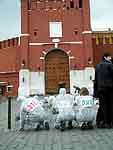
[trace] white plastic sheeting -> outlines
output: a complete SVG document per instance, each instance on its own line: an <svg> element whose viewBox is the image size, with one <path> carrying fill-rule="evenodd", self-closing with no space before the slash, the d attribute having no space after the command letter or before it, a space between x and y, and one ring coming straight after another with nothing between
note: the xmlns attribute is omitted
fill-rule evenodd
<svg viewBox="0 0 113 150"><path fill-rule="evenodd" d="M92 96L77 96L75 102L77 104L76 109L76 120L79 122L87 122L92 121L93 122L95 120L97 112L96 107L97 107L94 100Z"/></svg>
<svg viewBox="0 0 113 150"><path fill-rule="evenodd" d="M62 121L70 121L75 119L75 113L73 107L74 97L70 94L66 94L66 92L64 88L61 88L58 95L57 94L56 99L53 103L53 106L51 106L55 109L57 109L58 113L56 117L56 120L55 125Z"/></svg>
<svg viewBox="0 0 113 150"><path fill-rule="evenodd" d="M47 120L48 120L48 115L44 108L43 109L43 105L37 98L39 97L30 97L26 98L24 97L20 97L16 100L21 100L20 111L20 128L24 128L24 124L26 119L27 119L28 116L30 118L28 119L32 122L36 122L35 123L41 122Z"/></svg>

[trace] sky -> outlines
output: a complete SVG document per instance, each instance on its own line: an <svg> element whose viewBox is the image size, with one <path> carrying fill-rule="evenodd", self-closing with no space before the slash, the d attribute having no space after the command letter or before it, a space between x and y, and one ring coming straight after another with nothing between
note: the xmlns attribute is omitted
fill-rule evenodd
<svg viewBox="0 0 113 150"><path fill-rule="evenodd" d="M21 17L20 14L20 0L0 0L0 40L3 40L14 37L19 36L21 31L20 24ZM106 29L111 28L113 31L113 0L90 0L90 8L91 22L91 26L92 30L108 30Z"/></svg>

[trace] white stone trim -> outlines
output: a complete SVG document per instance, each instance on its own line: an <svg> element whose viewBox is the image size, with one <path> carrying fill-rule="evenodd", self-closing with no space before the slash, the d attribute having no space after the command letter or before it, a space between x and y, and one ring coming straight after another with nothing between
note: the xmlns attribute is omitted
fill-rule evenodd
<svg viewBox="0 0 113 150"><path fill-rule="evenodd" d="M31 35L27 33L24 33L20 34L20 36L27 36Z"/></svg>
<svg viewBox="0 0 113 150"><path fill-rule="evenodd" d="M10 71L4 72L0 72L0 74L11 73L18 73L18 72L14 70L15 71Z"/></svg>
<svg viewBox="0 0 113 150"><path fill-rule="evenodd" d="M44 60L44 57L40 57L40 60Z"/></svg>
<svg viewBox="0 0 113 150"><path fill-rule="evenodd" d="M54 43L29 43L30 46L35 46L48 45L49 44L50 45Z"/></svg>
<svg viewBox="0 0 113 150"><path fill-rule="evenodd" d="M60 41L60 39L56 38L54 39L53 37L52 42L55 43L59 43Z"/></svg>
<svg viewBox="0 0 113 150"><path fill-rule="evenodd" d="M21 43L20 35L19 37L19 40L18 43L20 47L20 41Z"/></svg>
<svg viewBox="0 0 113 150"><path fill-rule="evenodd" d="M83 31L82 34L91 34L93 32L91 31Z"/></svg>
<svg viewBox="0 0 113 150"><path fill-rule="evenodd" d="M45 94L45 72L30 72L29 70L25 69L21 69L19 73L19 81L18 96L29 96L31 94ZM73 93L74 93L74 90L73 85L75 85L81 88L82 87L86 87L88 88L91 81L90 80L90 76L92 76L92 80L94 78L95 70L93 67L88 67L83 70L70 70L70 92ZM22 79L24 76L25 80L23 83Z"/></svg>
<svg viewBox="0 0 113 150"><path fill-rule="evenodd" d="M72 51L70 50L66 53L68 54Z"/></svg>
<svg viewBox="0 0 113 150"><path fill-rule="evenodd" d="M75 59L75 57L73 56L69 56L69 59Z"/></svg>
<svg viewBox="0 0 113 150"><path fill-rule="evenodd" d="M75 59L75 57L73 56L69 56L69 59ZM44 60L44 57L40 57L40 60Z"/></svg>
<svg viewBox="0 0 113 150"><path fill-rule="evenodd" d="M46 52L44 51L41 52L45 55L46 55Z"/></svg>
<svg viewBox="0 0 113 150"><path fill-rule="evenodd" d="M58 48L58 43L54 43L54 47L57 48Z"/></svg>
<svg viewBox="0 0 113 150"><path fill-rule="evenodd" d="M58 44L83 44L83 42L81 41L70 41L72 42L68 41L66 42L61 42ZM50 45L55 43L29 43L30 46L37 46L46 45L50 44Z"/></svg>
<svg viewBox="0 0 113 150"><path fill-rule="evenodd" d="M0 84L7 84L9 83L5 82L0 81Z"/></svg>
<svg viewBox="0 0 113 150"><path fill-rule="evenodd" d="M67 42L62 42L59 44L83 44L83 42L81 41L71 41Z"/></svg>

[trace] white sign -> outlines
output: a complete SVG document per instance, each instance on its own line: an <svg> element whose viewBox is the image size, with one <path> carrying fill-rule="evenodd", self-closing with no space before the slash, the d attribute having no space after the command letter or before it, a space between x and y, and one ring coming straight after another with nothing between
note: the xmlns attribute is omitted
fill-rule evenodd
<svg viewBox="0 0 113 150"><path fill-rule="evenodd" d="M87 96L85 96L81 98L81 106L84 107L92 107L94 104L93 98L89 96L90 97Z"/></svg>
<svg viewBox="0 0 113 150"><path fill-rule="evenodd" d="M50 36L51 38L55 38L62 37L62 22L49 22L49 26Z"/></svg>
<svg viewBox="0 0 113 150"><path fill-rule="evenodd" d="M33 99L28 103L27 102L26 109L29 113L30 112L36 109L38 106L39 105L37 100Z"/></svg>

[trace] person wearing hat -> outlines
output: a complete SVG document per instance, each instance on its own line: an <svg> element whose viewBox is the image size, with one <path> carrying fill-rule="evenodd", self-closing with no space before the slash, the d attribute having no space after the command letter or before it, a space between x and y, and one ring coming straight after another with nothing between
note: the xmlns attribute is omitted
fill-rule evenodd
<svg viewBox="0 0 113 150"><path fill-rule="evenodd" d="M102 61L98 64L97 65L95 69L95 73L94 90L94 95L92 95L96 98L99 98L99 107L96 120L97 124L97 127L102 128L100 127L109 128L113 127L113 65L111 61L112 58L110 53L104 53L103 58L102 56Z"/></svg>

